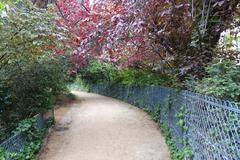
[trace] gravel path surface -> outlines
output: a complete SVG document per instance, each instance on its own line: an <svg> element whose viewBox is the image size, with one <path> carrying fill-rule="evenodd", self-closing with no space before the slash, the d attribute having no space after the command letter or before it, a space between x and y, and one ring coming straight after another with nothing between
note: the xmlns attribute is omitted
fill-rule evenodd
<svg viewBox="0 0 240 160"><path fill-rule="evenodd" d="M160 133L158 127L145 112L121 101L103 96L82 92L73 92L77 97L76 103L71 104L70 109L61 109L55 113L58 117L56 127L50 136L48 142L40 156L40 160L170 160L170 155L163 137Z"/></svg>

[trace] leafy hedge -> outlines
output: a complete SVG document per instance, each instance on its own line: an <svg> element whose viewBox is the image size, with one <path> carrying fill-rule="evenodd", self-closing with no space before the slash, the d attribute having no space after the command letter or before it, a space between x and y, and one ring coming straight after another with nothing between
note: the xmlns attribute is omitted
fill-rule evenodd
<svg viewBox="0 0 240 160"><path fill-rule="evenodd" d="M0 141L3 139L17 126L18 122L24 119L29 118L38 113L43 112L51 108L54 102L55 96L62 92L66 92L67 76L67 57L54 55L54 49L63 49L64 47L63 41L65 34L62 30L53 23L55 20L55 13L50 10L43 10L35 8L29 0L15 1L10 0L0 4L0 87Z"/></svg>
<svg viewBox="0 0 240 160"><path fill-rule="evenodd" d="M173 87L175 88L178 87L178 84L175 76L167 75L168 74L163 75L158 73L151 72L146 70L132 69L134 68L122 69L118 68L113 65L101 62L94 60L92 60L89 65L85 68L80 70L79 73L80 79L84 80L87 84L107 83L120 84L131 85L129 84L140 85L161 85Z"/></svg>
<svg viewBox="0 0 240 160"><path fill-rule="evenodd" d="M41 113L46 111L52 107L54 103L55 97L62 92L66 92L67 90L66 86L68 78L66 73L67 72L62 59L56 59L42 58L34 62L28 63L29 62L23 63L19 66L8 66L6 70L1 70L0 81L0 110L1 132L0 138L4 138L11 130L15 128L17 123L21 120L31 117L38 113Z"/></svg>
<svg viewBox="0 0 240 160"><path fill-rule="evenodd" d="M230 100L237 102L240 102L240 66L237 65L235 61L233 61L225 59L215 59L207 68L206 66L207 75L202 80L198 81L189 81L188 83L191 89L195 91L203 94L210 95L220 98Z"/></svg>
<svg viewBox="0 0 240 160"><path fill-rule="evenodd" d="M178 82L176 77L171 75L164 75L148 71L143 70L131 69L120 69L112 65L104 63L101 63L93 59L87 67L79 71L79 77L76 79L81 86L85 86L93 84L106 83L120 84L131 85L159 85L166 86L174 88L181 88L182 84ZM216 59L206 67L206 76L201 80L197 80L191 79L186 82L187 88L188 89L199 93L208 95L237 102L240 102L240 67L235 61L224 59Z"/></svg>
<svg viewBox="0 0 240 160"><path fill-rule="evenodd" d="M18 127L14 130L14 134L23 133L26 135L26 144L24 148L21 152L17 153L10 152L6 150L0 148L0 159L3 160L7 159L16 160L31 160L36 159L36 156L39 151L40 150L43 143L43 140L47 132L48 128L54 124L54 122L51 118L47 120L46 119L46 124L45 128L41 129L38 129L36 126L37 123L35 118L30 118L19 122Z"/></svg>

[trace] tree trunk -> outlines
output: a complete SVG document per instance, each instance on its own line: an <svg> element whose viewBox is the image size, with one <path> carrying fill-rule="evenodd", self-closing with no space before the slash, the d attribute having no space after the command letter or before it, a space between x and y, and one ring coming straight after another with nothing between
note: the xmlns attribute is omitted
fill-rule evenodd
<svg viewBox="0 0 240 160"><path fill-rule="evenodd" d="M223 1L215 0L195 0L195 14L192 35L192 41L198 42L196 46L189 46L188 50L184 53L178 54L183 57L179 57L180 61L176 59L178 67L183 69L181 69L181 74L184 78L189 73L196 76L197 78L201 78L205 75L204 70L205 66L210 62L211 62L214 57L214 49L216 49L218 43L222 32L230 28L231 24L234 20L236 11L239 9L238 5L240 0L221 0Z"/></svg>

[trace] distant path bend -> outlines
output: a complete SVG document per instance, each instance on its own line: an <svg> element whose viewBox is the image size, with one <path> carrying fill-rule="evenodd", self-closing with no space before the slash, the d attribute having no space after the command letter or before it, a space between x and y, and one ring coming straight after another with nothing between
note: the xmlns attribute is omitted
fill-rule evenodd
<svg viewBox="0 0 240 160"><path fill-rule="evenodd" d="M169 152L165 143L164 139L159 130L158 127L144 111L118 100L107 97L89 93L73 91L73 92L77 97L77 101L70 106L69 110L65 113L58 113L59 111L55 114L63 116L57 120L57 126L50 136L49 140L44 150L40 156L40 160L170 160Z"/></svg>

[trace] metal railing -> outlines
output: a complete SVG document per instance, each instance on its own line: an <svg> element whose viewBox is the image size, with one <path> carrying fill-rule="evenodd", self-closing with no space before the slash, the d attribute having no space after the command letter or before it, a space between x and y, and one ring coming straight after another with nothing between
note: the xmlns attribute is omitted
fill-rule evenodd
<svg viewBox="0 0 240 160"><path fill-rule="evenodd" d="M19 133L14 135L13 135L4 141L0 144L0 149L3 149L8 151L9 152L13 153L17 153L21 152L24 148L26 143L26 137L25 133ZM36 128L41 129L43 129L45 126L45 119L46 121L45 115L41 114L39 114L33 117L36 119ZM52 115L48 115L48 119L50 117L54 117L53 111L49 111L50 114L52 114Z"/></svg>
<svg viewBox="0 0 240 160"><path fill-rule="evenodd" d="M113 85L105 85L96 85L91 88L91 92L97 93L115 98L117 98L142 108L146 108L149 110L154 110L155 108L160 106L160 121L168 125L170 129L171 135L176 145L180 150L183 146L181 140L188 139L188 142L193 152L193 160L240 160L240 106L235 103L218 99L211 97L198 94L188 91L177 91L173 89L159 86L135 86ZM178 125L179 119L176 115L183 109L185 110L184 119L187 129L186 131L183 131L182 127Z"/></svg>

